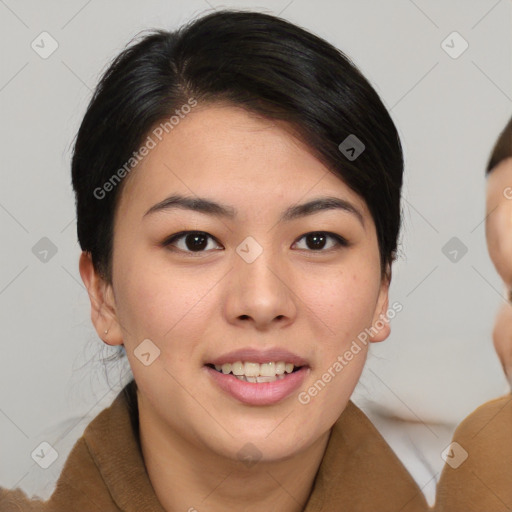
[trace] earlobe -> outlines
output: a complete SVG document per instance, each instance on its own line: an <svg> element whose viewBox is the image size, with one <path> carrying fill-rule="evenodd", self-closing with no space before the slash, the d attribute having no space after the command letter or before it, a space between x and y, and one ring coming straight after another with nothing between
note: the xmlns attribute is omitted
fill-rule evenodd
<svg viewBox="0 0 512 512"><path fill-rule="evenodd" d="M122 332L117 319L114 296L112 290L112 285L108 283L100 275L94 267L90 253L85 251L80 255L79 266L80 274L88 293L91 305L91 319L98 335L106 344L113 345L121 345L123 342Z"/></svg>

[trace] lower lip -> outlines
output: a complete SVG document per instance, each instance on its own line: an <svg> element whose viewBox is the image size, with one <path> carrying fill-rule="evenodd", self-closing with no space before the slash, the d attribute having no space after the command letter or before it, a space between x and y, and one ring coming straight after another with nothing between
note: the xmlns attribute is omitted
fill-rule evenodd
<svg viewBox="0 0 512 512"><path fill-rule="evenodd" d="M277 380L273 382L257 383L252 383L240 380L232 374L224 374L212 368L204 366L216 384L224 391L234 398L243 403L250 405L271 405L279 402L289 396L301 386L309 370L307 367L303 367L299 370L289 374L285 374L285 378Z"/></svg>

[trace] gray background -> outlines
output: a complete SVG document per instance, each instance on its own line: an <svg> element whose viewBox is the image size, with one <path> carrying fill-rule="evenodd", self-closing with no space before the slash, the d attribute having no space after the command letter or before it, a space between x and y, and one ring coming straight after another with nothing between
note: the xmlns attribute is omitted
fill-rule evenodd
<svg viewBox="0 0 512 512"><path fill-rule="evenodd" d="M484 167L493 144L512 113L512 25L510 0L389 0L317 1L295 0L248 2L183 1L26 1L0 0L0 32L2 63L0 71L1 150L0 225L1 229L0 302L2 337L0 365L0 485L47 495L72 445L90 419L111 401L123 383L122 364L110 368L108 385L101 359L105 354L89 320L89 303L78 272L79 257L69 166L72 143L92 91L109 62L140 30L155 27L172 29L202 12L220 7L255 8L284 17L320 35L347 53L376 88L400 130L406 158L401 255L394 269L391 301L399 301L404 308L393 321L391 338L374 347L354 399L368 413L422 485L428 490L428 474L436 479L442 461L439 454L448 441L454 425L478 405L508 390L490 339L494 317L504 291L487 255L484 233ZM53 445L60 455L55 464L43 471L29 455L43 439ZM58 48L47 60L40 57L30 45L45 30L58 42ZM470 44L458 59L451 58L440 45L455 30ZM45 236L58 248L56 254L41 262L31 249ZM453 236L468 252L454 263L441 250ZM428 472L415 470L413 450L417 458L430 460Z"/></svg>

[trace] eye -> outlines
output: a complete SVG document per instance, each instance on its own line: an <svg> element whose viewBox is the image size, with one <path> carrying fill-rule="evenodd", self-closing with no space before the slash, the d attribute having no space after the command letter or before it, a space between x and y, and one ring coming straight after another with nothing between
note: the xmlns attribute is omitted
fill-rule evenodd
<svg viewBox="0 0 512 512"><path fill-rule="evenodd" d="M309 249L318 252L326 252L334 248L346 247L350 244L342 237L333 233L325 232L311 232L302 236L299 241L305 239L307 247L305 249ZM327 250L323 250L326 246L326 242L329 238L333 241Z"/></svg>
<svg viewBox="0 0 512 512"><path fill-rule="evenodd" d="M210 240L215 241L215 244L219 245L212 236L205 232L197 231L184 231L173 235L166 239L162 244L165 247L175 246L179 250L185 252L205 252L206 249L211 249L213 248L208 246Z"/></svg>

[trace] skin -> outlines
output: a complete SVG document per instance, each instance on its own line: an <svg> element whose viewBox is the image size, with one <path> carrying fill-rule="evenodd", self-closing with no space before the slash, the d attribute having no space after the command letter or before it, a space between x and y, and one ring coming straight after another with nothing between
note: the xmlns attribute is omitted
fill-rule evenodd
<svg viewBox="0 0 512 512"><path fill-rule="evenodd" d="M505 373L512 386L512 306L509 304L503 304L500 308L497 315L493 331L493 338L494 346L501 362Z"/></svg>
<svg viewBox="0 0 512 512"><path fill-rule="evenodd" d="M512 170L512 157L500 162L496 167L492 169L487 179L486 210L486 237L489 254L500 276L508 288L512 288Z"/></svg>
<svg viewBox="0 0 512 512"><path fill-rule="evenodd" d="M486 237L489 254L499 274L508 290L512 289L512 157L502 161L490 171L487 181L486 210ZM512 382L512 306L504 303L499 310L495 323L493 334L494 345L508 379Z"/></svg>
<svg viewBox="0 0 512 512"><path fill-rule="evenodd" d="M309 371L300 391L307 390L345 352L360 332L374 324L388 309L388 279L381 274L378 243L374 223L364 201L324 167L284 124L263 119L233 106L217 104L197 107L158 144L125 181L114 221L113 266L112 284L105 281L96 272L87 253L81 254L80 272L91 299L91 317L99 336L110 345L124 344L138 388L141 442L147 469L156 494L166 510L277 510L288 512L301 511L309 495L333 425L345 407L365 365L366 345L307 406L300 403L295 393L274 405L252 406L241 403L217 387L204 367L207 361L238 348L284 348L308 360ZM144 215L154 205L175 193L204 197L236 208L237 216L230 220L180 208ZM350 202L361 213L362 223L354 213L341 210L324 210L295 220L279 223L280 214L289 207L321 196L335 196ZM188 251L183 238L167 248L161 244L169 236L184 230L200 230L212 236L202 253ZM144 366L133 353L143 339L150 339L162 352L150 366ZM263 253L250 265L237 254L236 247L249 235L263 248ZM337 246L335 240L327 237L325 247L318 250L303 235L315 231L334 233L349 240L349 247ZM262 458L250 468L240 462L236 454L249 441L258 448ZM370 341L382 341L390 334L387 323Z"/></svg>

